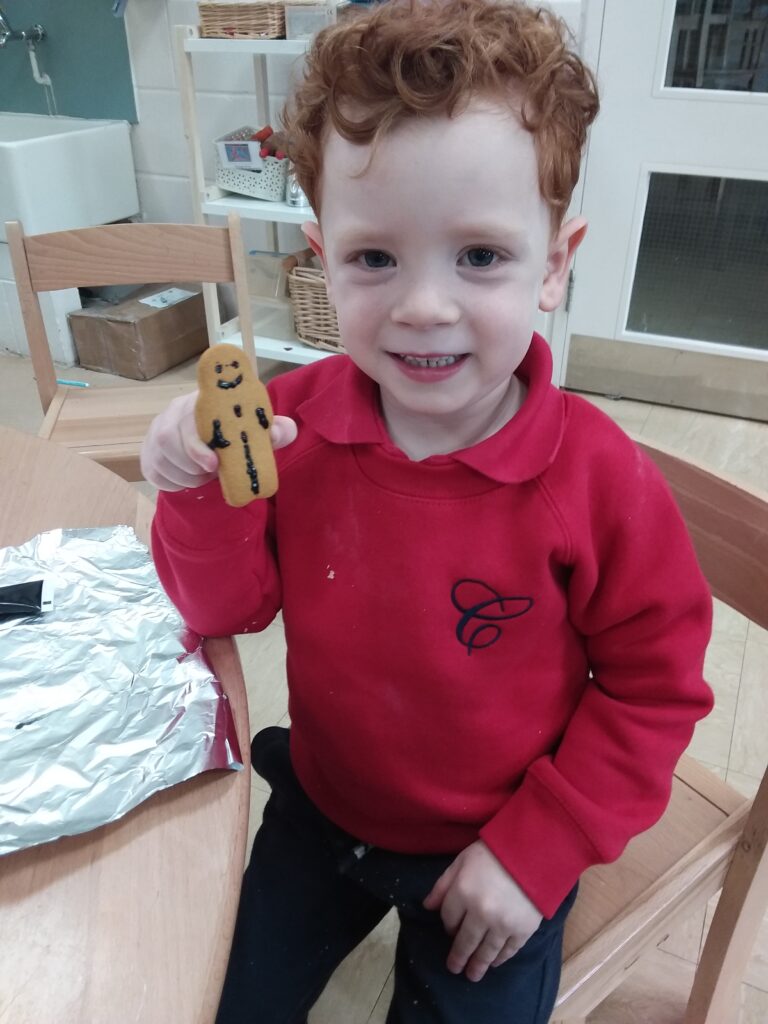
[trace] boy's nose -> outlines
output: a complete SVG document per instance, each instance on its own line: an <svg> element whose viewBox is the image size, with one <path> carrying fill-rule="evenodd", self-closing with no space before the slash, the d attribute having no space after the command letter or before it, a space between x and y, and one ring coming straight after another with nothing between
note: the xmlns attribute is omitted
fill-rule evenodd
<svg viewBox="0 0 768 1024"><path fill-rule="evenodd" d="M421 281L410 282L396 298L391 310L391 317L393 322L418 329L427 329L432 327L451 325L458 321L460 314L459 307L447 288L438 286L433 282Z"/></svg>

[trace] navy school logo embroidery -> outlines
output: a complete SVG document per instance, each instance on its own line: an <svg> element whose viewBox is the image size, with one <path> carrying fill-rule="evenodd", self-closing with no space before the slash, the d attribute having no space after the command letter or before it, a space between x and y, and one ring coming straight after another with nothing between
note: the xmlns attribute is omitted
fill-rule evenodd
<svg viewBox="0 0 768 1024"><path fill-rule="evenodd" d="M478 580L470 579L461 579L452 586L451 597L453 605L461 614L456 629L456 635L460 643L467 648L468 655L472 654L473 650L489 647L499 639L502 633L502 628L498 623L519 617L527 613L534 604L533 598L518 596L502 596L492 587Z"/></svg>

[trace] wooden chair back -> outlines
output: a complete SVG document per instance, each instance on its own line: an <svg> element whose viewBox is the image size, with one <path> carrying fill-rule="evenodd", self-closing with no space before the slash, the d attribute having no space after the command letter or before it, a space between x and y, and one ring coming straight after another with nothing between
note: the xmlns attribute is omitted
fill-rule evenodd
<svg viewBox="0 0 768 1024"><path fill-rule="evenodd" d="M256 364L246 270L239 218L230 214L228 227L181 224L115 224L26 237L20 222L7 223L7 237L41 405L46 417L40 434L82 451L130 479L139 479L138 451L149 421L178 393L191 390L191 386L150 383L123 388L110 388L106 397L92 388L76 394L58 385L38 293L77 287L95 287L116 284L177 283L234 283L244 349ZM209 344L219 340L209 318Z"/></svg>
<svg viewBox="0 0 768 1024"><path fill-rule="evenodd" d="M723 1024L737 1019L740 987L748 959L768 904L768 769L752 802L689 757L683 756L677 770L670 804L660 823L631 842L618 862L590 869L583 877L580 893L566 928L563 973L553 1021L577 1024L619 984L634 963L723 888L697 970L684 1024ZM768 497L636 438L637 442L661 469L680 507L714 596L763 629L768 629ZM768 666L762 665L763 680L768 687Z"/></svg>

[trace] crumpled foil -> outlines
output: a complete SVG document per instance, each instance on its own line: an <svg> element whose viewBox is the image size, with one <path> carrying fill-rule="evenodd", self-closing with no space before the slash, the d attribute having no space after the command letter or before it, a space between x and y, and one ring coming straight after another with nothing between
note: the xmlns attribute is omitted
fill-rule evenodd
<svg viewBox="0 0 768 1024"><path fill-rule="evenodd" d="M240 752L229 702L198 648L188 653L184 623L164 593L147 550L128 525L113 528L47 531L22 546L0 549L0 583L7 585L53 576L55 587L53 611L0 622L0 855L89 830L115 820L158 791L210 769L241 769Z"/></svg>

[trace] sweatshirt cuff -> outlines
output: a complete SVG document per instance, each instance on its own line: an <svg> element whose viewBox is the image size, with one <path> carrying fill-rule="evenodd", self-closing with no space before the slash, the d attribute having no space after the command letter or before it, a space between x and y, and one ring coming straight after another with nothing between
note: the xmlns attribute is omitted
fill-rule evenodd
<svg viewBox="0 0 768 1024"><path fill-rule="evenodd" d="M244 507L234 508L224 501L219 480L215 479L202 487L174 492L162 492L158 493L154 525L165 543L201 551L214 551L222 547L229 547L247 537L256 530L263 530L269 504L265 501L255 501Z"/></svg>
<svg viewBox="0 0 768 1024"><path fill-rule="evenodd" d="M546 918L551 918L586 869L603 859L573 818L547 787L542 785L530 768L521 786L499 811L480 831L479 836Z"/></svg>

